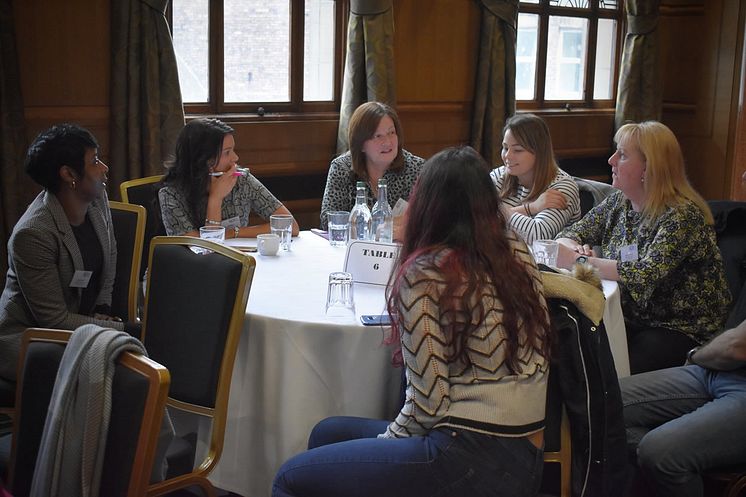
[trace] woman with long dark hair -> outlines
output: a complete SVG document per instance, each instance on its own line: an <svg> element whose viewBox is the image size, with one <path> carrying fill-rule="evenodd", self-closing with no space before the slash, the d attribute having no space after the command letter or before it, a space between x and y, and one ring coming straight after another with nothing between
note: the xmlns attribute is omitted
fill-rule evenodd
<svg viewBox="0 0 746 497"><path fill-rule="evenodd" d="M191 120L182 130L177 140L174 159L168 167L163 187L159 192L162 218L168 235L184 235L199 236L199 227L206 225L222 225L226 227L226 238L251 237L271 231L268 223L249 226L249 215L252 210L266 220L273 214L290 214L289 210L276 198L249 172L237 167L238 157L235 151L234 129L221 121L210 117ZM298 224L293 220L293 234L298 235Z"/></svg>
<svg viewBox="0 0 746 497"><path fill-rule="evenodd" d="M506 225L486 162L470 147L446 149L427 161L411 197L405 239L389 290L388 307L393 320L390 341L399 345L407 376L406 402L393 422L344 417L330 418L319 423L311 434L308 451L288 460L275 476L273 496L490 496L536 496L541 479L543 434L549 352L549 323L539 273L523 242Z"/></svg>

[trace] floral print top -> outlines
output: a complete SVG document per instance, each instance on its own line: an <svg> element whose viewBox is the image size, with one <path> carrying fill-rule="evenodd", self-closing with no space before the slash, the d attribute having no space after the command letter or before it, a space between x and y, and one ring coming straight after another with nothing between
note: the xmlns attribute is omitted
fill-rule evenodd
<svg viewBox="0 0 746 497"><path fill-rule="evenodd" d="M235 186L223 200L221 208L222 222L238 217L238 227L248 226L250 213L253 209L260 217L267 219L283 204L257 179L252 175L238 177ZM200 226L194 226L190 218L186 199L182 192L171 186L165 186L159 190L159 199L164 226L168 235L181 235L190 231L198 230Z"/></svg>
<svg viewBox="0 0 746 497"><path fill-rule="evenodd" d="M631 204L621 192L615 192L585 215L581 220L559 233L556 238L569 238L581 243L601 247L601 257L617 260L623 312L625 319L639 325L672 329L683 332L701 344L723 329L731 297L725 277L722 259L717 245L714 228L706 223L704 215L696 205L689 201L669 208L651 223L644 223L642 214L633 210ZM634 249L635 243L637 253L635 258Z"/></svg>
<svg viewBox="0 0 746 497"><path fill-rule="evenodd" d="M356 203L356 183L358 179L352 168L352 158L349 151L332 160L329 170L320 213L320 225L322 229L327 229L328 219L327 221L328 212L335 211L350 211ZM404 167L396 172L387 170L381 178L387 180L387 194L389 205L393 208L400 198L407 200L425 160L403 149ZM369 207L372 207L376 200L368 184L366 190Z"/></svg>

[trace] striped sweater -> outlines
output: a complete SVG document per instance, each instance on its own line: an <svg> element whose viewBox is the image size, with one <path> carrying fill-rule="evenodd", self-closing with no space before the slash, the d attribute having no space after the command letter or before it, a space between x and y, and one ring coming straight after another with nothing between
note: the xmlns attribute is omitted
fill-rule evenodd
<svg viewBox="0 0 746 497"><path fill-rule="evenodd" d="M511 374L505 362L505 332L502 326L502 306L491 293L483 293L482 298L486 313L484 321L467 341L467 353L472 365L467 365L462 361L447 361L451 349L446 343L446 337L440 326L440 316L437 303L444 288L444 282L438 266L445 253L425 255L409 268L402 281L399 307L401 330L401 342L407 377L406 400L400 412L380 438L393 438L423 435L435 428L447 426L483 433L505 436L525 436L543 428L546 397L546 383L549 364L533 347L524 345L519 351L519 372ZM523 243L511 232L511 243L516 257L522 261L543 298L541 279L532 259Z"/></svg>
<svg viewBox="0 0 746 497"><path fill-rule="evenodd" d="M579 193L577 185L572 177L558 168L558 174L547 189L555 189L563 193L567 200L567 207L563 209L546 209L537 213L532 217L519 213L512 214L508 220L509 226L519 234L528 244L532 244L534 240L543 239L553 239L562 229L579 220L581 216ZM516 207L526 202L530 189L519 185L516 194L500 199L503 203L511 207ZM506 176L505 165L493 170L490 175L498 191L502 190L503 182Z"/></svg>

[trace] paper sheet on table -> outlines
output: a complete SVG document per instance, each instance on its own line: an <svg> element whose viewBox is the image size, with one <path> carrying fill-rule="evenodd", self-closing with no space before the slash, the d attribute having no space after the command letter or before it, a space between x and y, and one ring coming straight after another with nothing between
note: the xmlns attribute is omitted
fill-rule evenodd
<svg viewBox="0 0 746 497"><path fill-rule="evenodd" d="M393 216L396 217L401 215L406 211L408 204L404 199L400 198L399 198L394 207L392 211Z"/></svg>

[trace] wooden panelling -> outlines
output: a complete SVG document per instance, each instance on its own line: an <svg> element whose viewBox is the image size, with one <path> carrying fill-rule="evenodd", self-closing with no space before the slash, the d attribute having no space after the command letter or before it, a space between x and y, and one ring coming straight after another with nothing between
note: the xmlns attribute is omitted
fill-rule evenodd
<svg viewBox="0 0 746 497"><path fill-rule="evenodd" d="M727 160L729 135L731 131L731 107L738 85L734 83L735 69L740 56L736 49L743 28L739 26L739 12L743 8L737 0L669 1L665 2L660 21L663 86L663 120L676 134L682 146L690 179L695 187L706 199L728 198L731 173Z"/></svg>
<svg viewBox="0 0 746 497"><path fill-rule="evenodd" d="M396 36L395 41L395 57L397 84L397 99L399 104L419 102L471 102L474 89L474 75L478 51L479 23L481 15L477 2L470 0L408 0L394 2Z"/></svg>
<svg viewBox="0 0 746 497"><path fill-rule="evenodd" d="M110 17L109 2L103 1L77 0L54 1L48 0L26 0L13 2L23 98L26 106L69 107L109 106L110 55Z"/></svg>

